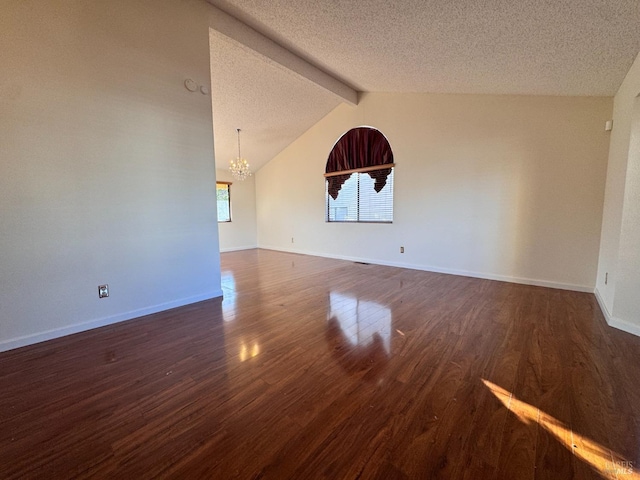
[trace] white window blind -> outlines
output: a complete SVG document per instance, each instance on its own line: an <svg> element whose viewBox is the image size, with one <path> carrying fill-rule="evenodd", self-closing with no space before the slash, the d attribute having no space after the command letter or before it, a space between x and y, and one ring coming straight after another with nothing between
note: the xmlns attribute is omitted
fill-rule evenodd
<svg viewBox="0 0 640 480"><path fill-rule="evenodd" d="M392 168L384 187L380 192L376 192L374 188L375 182L368 173L354 172L343 184L335 201L328 193L328 181L325 181L326 199L326 221L331 222L393 223L393 175L394 169Z"/></svg>

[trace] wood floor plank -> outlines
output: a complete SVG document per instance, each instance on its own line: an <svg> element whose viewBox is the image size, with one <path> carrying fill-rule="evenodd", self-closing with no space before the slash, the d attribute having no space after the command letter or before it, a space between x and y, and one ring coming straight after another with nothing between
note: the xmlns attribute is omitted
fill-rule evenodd
<svg viewBox="0 0 640 480"><path fill-rule="evenodd" d="M545 340L541 338L540 323L547 321L549 308L548 301L549 290L532 288L526 298L524 305L514 320L519 328L514 332L521 340L522 352L516 373L515 381L508 407L509 411L503 432L502 444L500 450L500 458L497 469L499 478L516 478L523 479L536 478L536 449L540 427L539 422L539 410L537 403L541 396L542 359L541 342Z"/></svg>
<svg viewBox="0 0 640 480"><path fill-rule="evenodd" d="M566 387L570 382L570 372L566 367L570 362L571 356L566 348L571 338L565 323L570 313L570 306L561 300L566 296L562 291L550 292L550 307L546 321L540 323L536 340L542 355L540 386L540 395L537 405L540 410L541 421L536 448L536 479L576 478L573 469L573 445L570 410L570 393ZM556 342L549 342L547 338L555 338Z"/></svg>
<svg viewBox="0 0 640 480"><path fill-rule="evenodd" d="M0 354L0 479L134 478L413 479L561 479L616 478L615 466L628 465L631 480L640 473L640 338L607 327L593 295L581 293L256 249L221 254L224 298L199 303Z"/></svg>

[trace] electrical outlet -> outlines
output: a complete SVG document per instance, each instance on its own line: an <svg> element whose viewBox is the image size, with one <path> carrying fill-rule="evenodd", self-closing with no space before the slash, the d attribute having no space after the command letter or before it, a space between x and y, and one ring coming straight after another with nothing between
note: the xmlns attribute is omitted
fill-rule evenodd
<svg viewBox="0 0 640 480"><path fill-rule="evenodd" d="M605 282L604 282L606 286L608 283L608 272L606 272L605 275Z"/></svg>
<svg viewBox="0 0 640 480"><path fill-rule="evenodd" d="M294 237L291 237L291 242L293 245L294 241Z"/></svg>
<svg viewBox="0 0 640 480"><path fill-rule="evenodd" d="M404 246L401 246L400 249L400 253L404 253Z"/></svg>
<svg viewBox="0 0 640 480"><path fill-rule="evenodd" d="M109 288L108 284L103 284L105 285L99 285L98 288L98 292L99 298L105 298L109 297Z"/></svg>

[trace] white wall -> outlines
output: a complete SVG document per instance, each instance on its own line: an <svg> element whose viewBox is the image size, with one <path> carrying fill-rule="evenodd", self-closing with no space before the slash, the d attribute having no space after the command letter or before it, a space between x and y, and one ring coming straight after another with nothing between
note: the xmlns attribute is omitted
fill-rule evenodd
<svg viewBox="0 0 640 480"><path fill-rule="evenodd" d="M231 222L222 222L218 224L220 244L220 251L223 252L253 248L257 247L256 201L255 196L255 175L243 181L239 181L233 178L228 170L216 169L216 178L219 180L233 182L230 188L231 200Z"/></svg>
<svg viewBox="0 0 640 480"><path fill-rule="evenodd" d="M640 335L640 240L640 99L640 54L636 59L615 97L613 117L614 123L609 154L603 224L596 293L610 324L627 331ZM605 285L605 277L608 273L608 281Z"/></svg>
<svg viewBox="0 0 640 480"><path fill-rule="evenodd" d="M588 291L595 285L609 135L604 130L604 122L611 117L612 98L465 95L385 94L365 94L358 107L339 106L256 174L259 247L322 255ZM394 224L330 224L324 222L325 194L323 174L328 153L341 134L357 125L371 125L386 134L396 157ZM398 253L402 245L406 253Z"/></svg>
<svg viewBox="0 0 640 480"><path fill-rule="evenodd" d="M4 2L0 19L0 241L0 351L6 349L196 301L221 295L215 196L215 178L210 97L189 93L182 84L186 76L209 86L209 7L199 0L116 0L108 2L87 2L80 0L18 1ZM111 297L98 300L97 285L109 283Z"/></svg>

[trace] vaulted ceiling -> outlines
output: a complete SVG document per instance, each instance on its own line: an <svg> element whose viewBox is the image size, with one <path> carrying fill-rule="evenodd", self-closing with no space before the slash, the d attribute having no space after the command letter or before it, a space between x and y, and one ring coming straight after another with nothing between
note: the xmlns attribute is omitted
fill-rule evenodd
<svg viewBox="0 0 640 480"><path fill-rule="evenodd" d="M614 95L640 48L640 2L636 0L484 0L461 0L445 2L432 0L365 1L343 0L208 0L212 4L319 69L357 91L609 96ZM236 155L235 128L242 128L243 155L258 169L341 102L339 95L241 45L242 39L230 41L223 35L211 35L212 85L216 155L219 168L225 168L229 158Z"/></svg>

